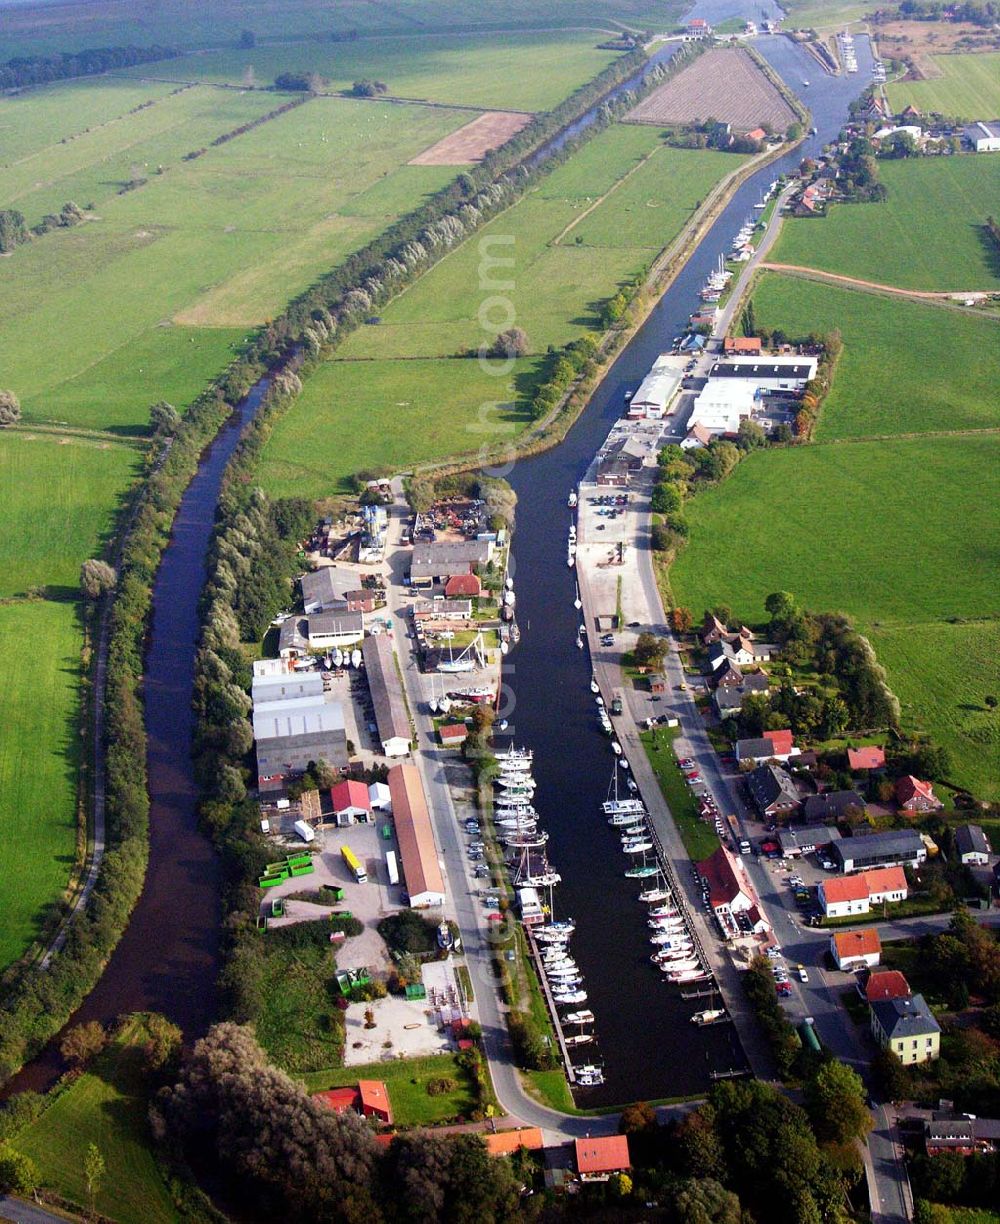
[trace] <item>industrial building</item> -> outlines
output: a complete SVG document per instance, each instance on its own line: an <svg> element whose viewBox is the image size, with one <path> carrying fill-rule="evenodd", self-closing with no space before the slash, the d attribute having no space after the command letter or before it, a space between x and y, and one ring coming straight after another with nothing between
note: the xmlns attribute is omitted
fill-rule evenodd
<svg viewBox="0 0 1000 1224"><path fill-rule="evenodd" d="M689 430L699 426L715 434L737 434L741 420L751 418L756 402L756 388L753 383L742 379L731 381L714 377L714 369L713 374L695 400L688 424Z"/></svg>
<svg viewBox="0 0 1000 1224"><path fill-rule="evenodd" d="M369 636L363 643L362 654L374 709L377 730L383 753L388 757L409 754L412 740L412 731L391 639L384 635Z"/></svg>
<svg viewBox="0 0 1000 1224"><path fill-rule="evenodd" d="M252 723L257 756L259 789L264 792L280 790L288 779L305 771L311 763L321 760L336 768L347 765L347 739L342 704L324 695L323 678L319 671L296 673L288 661L280 659L264 659L253 663L252 694L253 708Z"/></svg>
<svg viewBox="0 0 1000 1224"><path fill-rule="evenodd" d="M682 371L678 366L675 358L665 354L659 357L629 402L628 416L634 418L662 419L668 412L682 381Z"/></svg>
<svg viewBox="0 0 1000 1224"><path fill-rule="evenodd" d="M282 659L291 660L302 657L312 652L318 653L355 646L362 641L364 634L363 614L359 612L331 612L327 611L307 616L292 616L282 623L279 634L278 651Z"/></svg>
<svg viewBox="0 0 1000 1224"><path fill-rule="evenodd" d="M818 367L818 357L797 356L786 360L752 358L734 358L728 361L716 363L710 371L710 380L749 381L756 389L769 391L802 392L809 381L814 378Z"/></svg>
<svg viewBox="0 0 1000 1224"><path fill-rule="evenodd" d="M874 867L907 865L915 868L927 859L927 849L920 835L912 829L901 829L841 839L833 848L834 859L842 871L848 873Z"/></svg>
<svg viewBox="0 0 1000 1224"><path fill-rule="evenodd" d="M415 765L407 763L394 766L389 770L387 780L390 792L396 834L399 845L404 879L411 908L425 908L443 905L445 898L444 884L425 796L419 772Z"/></svg>
<svg viewBox="0 0 1000 1224"><path fill-rule="evenodd" d="M422 542L415 544L411 555L410 582L414 588L430 588L436 583L443 584L453 575L473 573L476 566L485 566L493 557L493 541L486 539L451 542Z"/></svg>
<svg viewBox="0 0 1000 1224"><path fill-rule="evenodd" d="M974 152L995 152L1000 151L1000 120L990 121L980 121L966 127L963 131L964 138Z"/></svg>

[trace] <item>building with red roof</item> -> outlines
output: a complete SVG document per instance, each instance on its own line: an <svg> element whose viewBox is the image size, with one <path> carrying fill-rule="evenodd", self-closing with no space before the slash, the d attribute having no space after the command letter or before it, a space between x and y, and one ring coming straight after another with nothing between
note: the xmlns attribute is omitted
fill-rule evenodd
<svg viewBox="0 0 1000 1224"><path fill-rule="evenodd" d="M723 924L727 925L725 920L734 914L745 914L752 930L759 931L768 929L768 925L763 916L758 897L740 860L720 845L713 855L697 864L698 873L707 883L710 907Z"/></svg>
<svg viewBox="0 0 1000 1224"><path fill-rule="evenodd" d="M859 771L879 769L885 766L885 756L884 749L878 746L868 746L856 749L847 749L848 764L851 771Z"/></svg>
<svg viewBox="0 0 1000 1224"><path fill-rule="evenodd" d="M763 732L763 737L771 742L774 749L774 755L776 759L786 758L791 755L793 746L793 735L790 729L781 730L767 730Z"/></svg>
<svg viewBox="0 0 1000 1224"><path fill-rule="evenodd" d="M576 1139L574 1145L577 1171L582 1180L607 1180L612 1174L629 1170L631 1166L627 1135L610 1135Z"/></svg>
<svg viewBox="0 0 1000 1224"><path fill-rule="evenodd" d="M345 1086L312 1093L313 1099L322 1103L337 1113L345 1113L356 1109L358 1101L358 1093L355 1087Z"/></svg>
<svg viewBox="0 0 1000 1224"><path fill-rule="evenodd" d="M391 1125L393 1121L392 1111L385 1083L380 1081L360 1080L356 1086L337 1087L313 1093L312 1097L338 1113L355 1112L367 1117L372 1117L384 1124Z"/></svg>
<svg viewBox="0 0 1000 1224"><path fill-rule="evenodd" d="M760 337L751 337L729 336L724 339L724 353L738 355L756 355L762 352L762 342Z"/></svg>
<svg viewBox="0 0 1000 1224"><path fill-rule="evenodd" d="M541 1150L544 1146L544 1140L541 1130L536 1127L521 1127L521 1128L481 1134L488 1152L492 1156L510 1155L522 1149L533 1150Z"/></svg>
<svg viewBox="0 0 1000 1224"><path fill-rule="evenodd" d="M746 134L748 139L759 141L763 141L766 140L767 134L763 128L758 127L747 132Z"/></svg>
<svg viewBox="0 0 1000 1224"><path fill-rule="evenodd" d="M353 779L344 779L330 788L330 796L337 825L349 825L358 820L368 821L371 814L371 801L367 784Z"/></svg>
<svg viewBox="0 0 1000 1224"><path fill-rule="evenodd" d="M908 887L903 867L893 866L822 880L818 887L818 896L825 915L831 917L867 914L874 903L904 901L908 894Z"/></svg>
<svg viewBox="0 0 1000 1224"><path fill-rule="evenodd" d="M478 597L481 593L481 581L477 575L469 573L451 575L445 585L445 598L463 598Z"/></svg>
<svg viewBox="0 0 1000 1224"><path fill-rule="evenodd" d="M878 1001L884 1001L899 998L909 998L912 992L908 982L904 975L898 970L879 969L875 971L867 971L860 974L858 980L858 991L868 1004Z"/></svg>
<svg viewBox="0 0 1000 1224"><path fill-rule="evenodd" d="M881 940L875 927L834 933L831 938L830 951L839 969L849 971L865 967L870 968L879 964L881 952Z"/></svg>
<svg viewBox="0 0 1000 1224"><path fill-rule="evenodd" d="M469 729L465 722L440 725L438 732L441 743L447 746L459 746L468 738Z"/></svg>
<svg viewBox="0 0 1000 1224"><path fill-rule="evenodd" d="M895 788L895 793L898 806L902 811L919 812L936 811L942 809L944 805L935 795L931 783L908 775L898 779Z"/></svg>

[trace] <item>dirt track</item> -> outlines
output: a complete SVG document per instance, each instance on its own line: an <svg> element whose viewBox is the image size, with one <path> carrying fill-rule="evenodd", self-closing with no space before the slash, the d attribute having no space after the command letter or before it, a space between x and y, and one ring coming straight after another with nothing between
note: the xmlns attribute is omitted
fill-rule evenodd
<svg viewBox="0 0 1000 1224"><path fill-rule="evenodd" d="M409 165L462 165L481 161L486 153L504 143L528 124L533 117L530 113L507 112L487 112L480 115L454 132L443 138L410 160Z"/></svg>
<svg viewBox="0 0 1000 1224"><path fill-rule="evenodd" d="M783 131L799 118L750 56L744 50L719 48L703 53L694 63L660 86L629 113L628 119L633 122L657 124L702 122L710 117L729 124L738 132L748 132L767 122L777 131Z"/></svg>
<svg viewBox="0 0 1000 1224"><path fill-rule="evenodd" d="M910 290L803 266L767 261L760 265L762 269L771 270L810 279L843 285L847 287L933 303L943 303L963 309L961 299L986 295L983 290L956 291L926 291Z"/></svg>

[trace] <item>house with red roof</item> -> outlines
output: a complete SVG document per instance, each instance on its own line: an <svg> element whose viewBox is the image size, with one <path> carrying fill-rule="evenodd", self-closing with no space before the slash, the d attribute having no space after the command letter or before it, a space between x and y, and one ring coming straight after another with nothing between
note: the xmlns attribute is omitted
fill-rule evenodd
<svg viewBox="0 0 1000 1224"><path fill-rule="evenodd" d="M834 917L867 914L874 903L904 901L908 894L908 887L903 867L893 866L822 880L818 887L818 899L826 917Z"/></svg>
<svg viewBox="0 0 1000 1224"><path fill-rule="evenodd" d="M786 759L792 754L793 746L793 734L789 729L782 730L765 730L762 737L769 740L774 748L773 757L777 759Z"/></svg>
<svg viewBox="0 0 1000 1224"><path fill-rule="evenodd" d="M511 1155L521 1149L532 1150L541 1150L544 1146L544 1140L541 1130L536 1127L520 1127L520 1128L482 1134L488 1153L493 1156Z"/></svg>
<svg viewBox="0 0 1000 1224"><path fill-rule="evenodd" d="M848 749L847 754L849 768L852 772L872 770L883 768L885 764L885 756L884 749L878 746L867 746L856 749Z"/></svg>
<svg viewBox="0 0 1000 1224"><path fill-rule="evenodd" d="M723 350L726 355L759 355L762 350L762 341L760 337L727 336L724 340Z"/></svg>
<svg viewBox="0 0 1000 1224"><path fill-rule="evenodd" d="M686 31L689 37L702 38L707 37L712 34L712 29L707 20L700 18L693 18L687 24Z"/></svg>
<svg viewBox="0 0 1000 1224"><path fill-rule="evenodd" d="M366 1117L371 1117L386 1125L392 1125L393 1119L392 1111L385 1082L361 1079L356 1086L343 1086L313 1093L311 1097L339 1113L356 1112Z"/></svg>
<svg viewBox="0 0 1000 1224"><path fill-rule="evenodd" d="M756 141L766 141L767 134L763 128L758 127L746 133L747 138Z"/></svg>
<svg viewBox="0 0 1000 1224"><path fill-rule="evenodd" d="M874 927L834 933L831 937L830 951L838 968L844 971L853 971L859 968L870 968L880 963L881 944L878 932Z"/></svg>
<svg viewBox="0 0 1000 1224"><path fill-rule="evenodd" d="M367 784L353 779L344 779L330 788L330 796L337 825L346 826L359 821L367 822L371 816L371 800Z"/></svg>
<svg viewBox="0 0 1000 1224"><path fill-rule="evenodd" d="M769 929L760 907L760 903L753 886L739 858L731 854L725 847L720 845L713 855L697 864L699 874L705 882L709 895L708 899L711 909L727 929L732 924L727 924L725 919L738 914L745 914L752 930L758 932Z"/></svg>
<svg viewBox="0 0 1000 1224"><path fill-rule="evenodd" d="M582 1180L593 1181L607 1181L612 1174L629 1171L631 1165L627 1135L610 1135L576 1139L574 1143L577 1172Z"/></svg>
<svg viewBox="0 0 1000 1224"><path fill-rule="evenodd" d="M472 598L480 596L482 588L480 578L475 574L471 573L453 574L445 583L445 596L450 599L465 598Z"/></svg>
<svg viewBox="0 0 1000 1224"><path fill-rule="evenodd" d="M879 969L863 971L858 975L857 989L860 995L869 1004L879 1001L885 1001L898 998L909 998L912 992L908 982L904 975L899 970Z"/></svg>
<svg viewBox="0 0 1000 1224"><path fill-rule="evenodd" d="M935 795L931 783L915 778L911 774L898 779L895 788L895 796L900 810L910 812L927 812L941 810L944 805Z"/></svg>

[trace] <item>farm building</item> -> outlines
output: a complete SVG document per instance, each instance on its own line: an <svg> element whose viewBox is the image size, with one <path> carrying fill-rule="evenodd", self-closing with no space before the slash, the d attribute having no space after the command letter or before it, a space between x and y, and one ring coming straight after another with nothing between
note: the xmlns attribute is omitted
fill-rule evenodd
<svg viewBox="0 0 1000 1224"><path fill-rule="evenodd" d="M388 757L406 755L410 750L412 732L391 640L383 634L366 638L362 651L374 711L377 730L383 753Z"/></svg>
<svg viewBox="0 0 1000 1224"><path fill-rule="evenodd" d="M359 821L368 821L371 813L371 806L368 788L363 782L350 779L345 779L335 784L329 791L336 823L341 826L346 826Z"/></svg>
<svg viewBox="0 0 1000 1224"><path fill-rule="evenodd" d="M414 588L430 588L436 583L443 584L452 576L473 573L475 567L487 564L493 556L493 542L489 540L464 540L466 541L432 543L422 542L415 544L411 557L410 582Z"/></svg>
<svg viewBox="0 0 1000 1224"><path fill-rule="evenodd" d="M881 953L881 942L876 928L866 928L857 930L838 932L832 935L830 943L830 952L838 968L844 971L852 971L859 968L870 968L879 964Z"/></svg>
<svg viewBox="0 0 1000 1224"><path fill-rule="evenodd" d="M963 132L964 138L974 152L995 152L1000 151L1000 119L990 122L980 121L966 127Z"/></svg>
<svg viewBox="0 0 1000 1224"><path fill-rule="evenodd" d="M915 868L926 860L927 849L919 834L911 829L900 829L841 839L834 849L835 860L843 872L848 873L873 867L908 865Z"/></svg>
<svg viewBox="0 0 1000 1224"><path fill-rule="evenodd" d="M968 865L978 865L983 866L989 863L991 855L991 849L990 844L981 826L968 824L957 827L954 835L955 849L961 863Z"/></svg>
<svg viewBox="0 0 1000 1224"><path fill-rule="evenodd" d="M797 357L793 360L779 361L736 357L727 362L715 363L710 372L710 382L716 379L750 384L758 390L793 392L801 392L809 381L815 377L819 359L813 357Z"/></svg>
<svg viewBox="0 0 1000 1224"><path fill-rule="evenodd" d="M904 1065L936 1060L940 1051L940 1028L922 995L916 994L909 998L878 1001L871 1005L871 1027L874 1038L883 1049L889 1049Z"/></svg>
<svg viewBox="0 0 1000 1224"><path fill-rule="evenodd" d="M749 796L754 805L762 816L774 816L787 815L797 810L802 804L792 779L785 770L770 764L762 764L747 775L746 784Z"/></svg>
<svg viewBox="0 0 1000 1224"><path fill-rule="evenodd" d="M908 887L902 867L894 866L863 872L853 876L822 880L818 886L818 898L825 916L833 918L868 913L873 904L892 903L905 900L908 894ZM834 843L835 851L839 843Z"/></svg>
<svg viewBox="0 0 1000 1224"><path fill-rule="evenodd" d="M901 810L912 812L923 812L936 811L942 809L944 805L935 795L931 783L908 775L897 780L895 787L895 797Z"/></svg>
<svg viewBox="0 0 1000 1224"><path fill-rule="evenodd" d="M445 898L445 890L429 813L419 772L416 766L411 764L400 764L391 768L387 774L404 878L411 908L425 908L443 905Z"/></svg>
<svg viewBox="0 0 1000 1224"><path fill-rule="evenodd" d="M877 746L868 746L857 749L848 749L847 754L849 769L853 772L869 771L883 768L885 764L885 750Z"/></svg>
<svg viewBox="0 0 1000 1224"><path fill-rule="evenodd" d="M574 1140L575 1161L578 1174L582 1180L605 1181L614 1173L624 1172L631 1168L628 1140L626 1135L609 1135L582 1138Z"/></svg>
<svg viewBox="0 0 1000 1224"><path fill-rule="evenodd" d="M854 791L835 791L806 797L803 807L803 817L807 823L824 824L832 822L836 823L844 819L853 812L865 813L866 807L863 797Z"/></svg>

